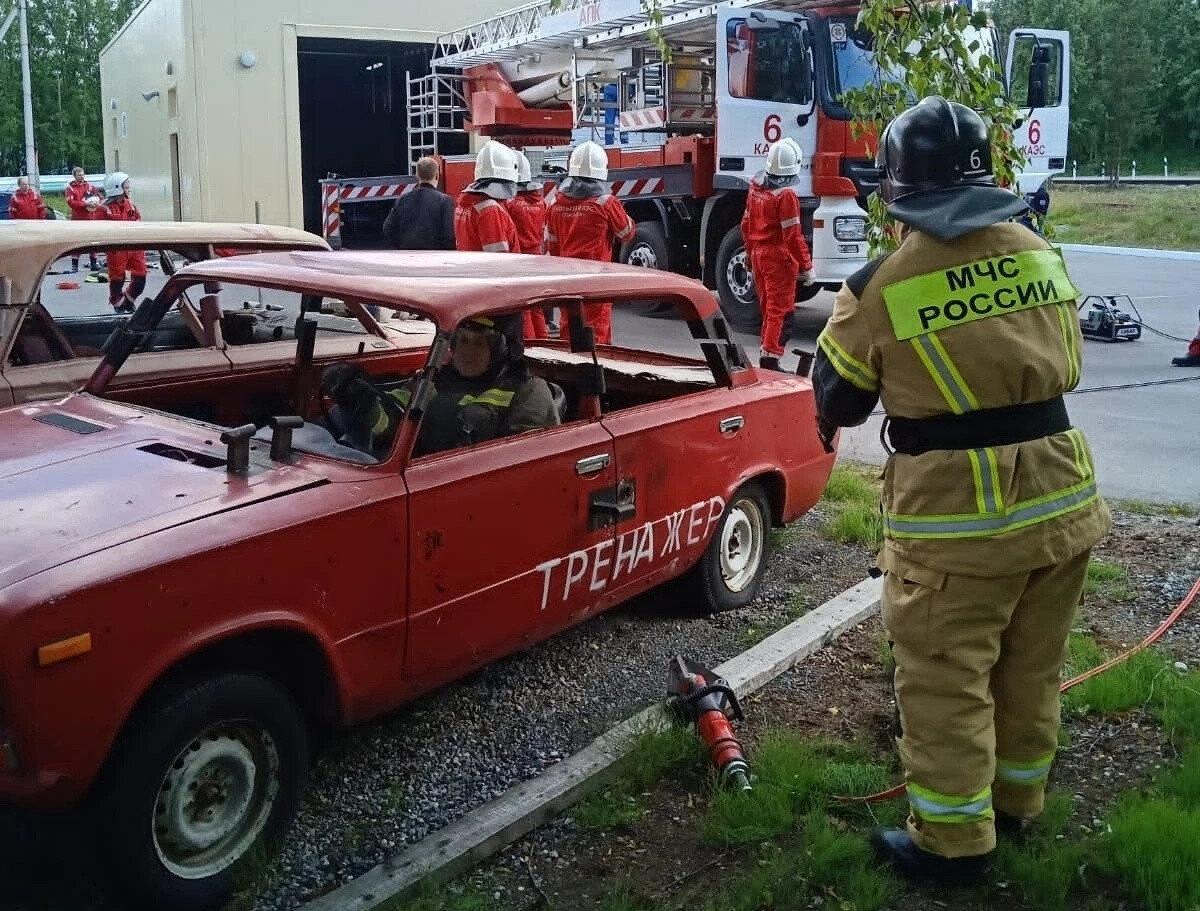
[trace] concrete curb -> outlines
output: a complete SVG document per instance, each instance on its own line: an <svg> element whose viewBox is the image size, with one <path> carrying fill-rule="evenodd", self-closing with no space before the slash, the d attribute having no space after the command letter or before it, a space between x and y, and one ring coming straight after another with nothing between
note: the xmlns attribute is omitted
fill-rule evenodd
<svg viewBox="0 0 1200 911"><path fill-rule="evenodd" d="M578 752L430 836L349 883L302 906L297 911L368 911L433 873L446 880L490 856L604 784L616 774L631 739L645 731L669 724L662 704L655 705L622 722ZM878 610L883 580L867 578L746 651L715 668L741 696L752 693Z"/></svg>
<svg viewBox="0 0 1200 911"><path fill-rule="evenodd" d="M1200 262L1200 252L1167 250L1144 248L1074 244L1057 244L1061 249L1067 252L1094 253L1125 255L1145 258L1195 261Z"/></svg>

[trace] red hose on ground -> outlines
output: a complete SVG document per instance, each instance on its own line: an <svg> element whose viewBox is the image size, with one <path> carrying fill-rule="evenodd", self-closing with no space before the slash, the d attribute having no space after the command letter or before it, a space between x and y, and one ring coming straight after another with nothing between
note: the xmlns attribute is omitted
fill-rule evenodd
<svg viewBox="0 0 1200 911"><path fill-rule="evenodd" d="M1200 594L1200 578L1197 578L1189 591L1178 605L1157 628L1138 644L1098 666L1065 681L1060 687L1060 694L1110 669L1150 646L1163 636ZM833 799L841 802L870 804L882 802L899 797L905 793L907 787L902 783L887 790L865 796L837 796Z"/></svg>

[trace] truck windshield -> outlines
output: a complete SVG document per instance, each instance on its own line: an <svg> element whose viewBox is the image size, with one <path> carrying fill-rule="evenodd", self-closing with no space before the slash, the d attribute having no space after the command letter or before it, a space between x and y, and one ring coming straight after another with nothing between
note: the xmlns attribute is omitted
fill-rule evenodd
<svg viewBox="0 0 1200 911"><path fill-rule="evenodd" d="M856 28L852 17L836 17L829 20L829 33L834 64L834 83L832 95L837 102L844 103L846 92L885 81L892 81L904 84L903 72L880 69L872 53L873 37L867 30Z"/></svg>

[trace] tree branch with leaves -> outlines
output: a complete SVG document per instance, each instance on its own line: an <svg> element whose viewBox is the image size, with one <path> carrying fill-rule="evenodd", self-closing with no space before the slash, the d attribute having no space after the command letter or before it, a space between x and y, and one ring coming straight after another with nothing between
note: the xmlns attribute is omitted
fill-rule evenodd
<svg viewBox="0 0 1200 911"><path fill-rule="evenodd" d="M972 12L960 5L925 3L920 0L864 0L856 25L873 36L873 56L876 78L871 84L846 92L846 103L857 119L855 129L857 137L871 131L878 137L890 121L924 96L939 95L977 110L991 129L993 144L993 168L1000 185L1015 186L1015 175L1025 163L1025 156L1015 144L1013 131L1021 116L1005 92L1002 63L991 54L991 43L985 40L990 27L986 12ZM875 193L869 199L869 234L873 253L885 252L898 246L898 236L881 200Z"/></svg>

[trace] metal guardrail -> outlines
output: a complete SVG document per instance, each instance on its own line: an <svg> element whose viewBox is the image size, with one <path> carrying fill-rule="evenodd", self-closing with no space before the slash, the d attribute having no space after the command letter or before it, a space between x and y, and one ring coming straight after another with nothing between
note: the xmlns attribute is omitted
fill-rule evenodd
<svg viewBox="0 0 1200 911"><path fill-rule="evenodd" d="M1099 176L1070 177L1056 176L1052 179L1055 184L1102 186L1107 185L1118 186L1132 185L1141 186L1179 186L1200 185L1200 175L1183 175L1179 176L1141 176L1137 177L1121 176L1117 177Z"/></svg>

